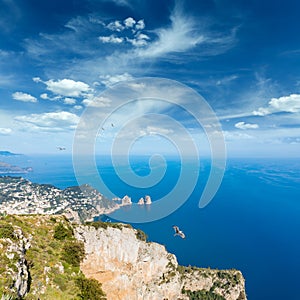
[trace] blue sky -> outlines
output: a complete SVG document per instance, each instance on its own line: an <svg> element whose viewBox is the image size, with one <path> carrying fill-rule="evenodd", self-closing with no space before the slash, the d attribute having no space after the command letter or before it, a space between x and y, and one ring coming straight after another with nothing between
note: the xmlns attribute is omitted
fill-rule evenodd
<svg viewBox="0 0 300 300"><path fill-rule="evenodd" d="M300 156L300 57L299 16L300 4L297 0L278 1L248 1L228 0L182 1L102 0L68 1L0 0L0 133L1 149L21 153L57 153L57 146L65 146L67 152L71 152L75 129L87 105L101 107L104 113L109 113L110 103L101 99L100 93L121 81L137 79L143 77L160 77L175 80L192 88L204 97L219 118L225 139L228 155L237 156ZM154 124L147 119L131 124L130 130L121 133L124 140L139 138L136 146L139 152L150 151L153 142L164 151L168 151L170 145L163 136L168 136L172 140L177 133L164 118ZM175 109L168 114L188 128L193 138L197 140L197 126ZM107 125L99 142L100 148L113 140L118 128ZM156 113L164 114L167 108L154 105ZM165 97L177 97L172 90L164 89ZM139 107L143 113L149 114L153 107ZM115 113L114 122L121 123L122 115ZM196 143L201 148L201 137ZM121 95L118 104L123 104Z"/></svg>

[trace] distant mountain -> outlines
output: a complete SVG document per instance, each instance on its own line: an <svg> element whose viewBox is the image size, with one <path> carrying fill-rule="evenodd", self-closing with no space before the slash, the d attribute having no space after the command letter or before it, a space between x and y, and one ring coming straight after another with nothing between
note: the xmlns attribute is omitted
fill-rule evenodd
<svg viewBox="0 0 300 300"><path fill-rule="evenodd" d="M18 166L12 165L8 163L0 161L0 174L25 174L32 171L32 168L30 167L23 168Z"/></svg>
<svg viewBox="0 0 300 300"><path fill-rule="evenodd" d="M0 151L0 156L16 156L21 154L19 154L13 153L9 151Z"/></svg>

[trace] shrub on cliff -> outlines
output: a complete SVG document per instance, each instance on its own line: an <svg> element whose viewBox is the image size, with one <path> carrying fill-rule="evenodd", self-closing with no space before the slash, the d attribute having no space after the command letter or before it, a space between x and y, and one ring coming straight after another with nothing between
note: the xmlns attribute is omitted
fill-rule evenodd
<svg viewBox="0 0 300 300"><path fill-rule="evenodd" d="M12 225L10 224L0 224L0 238L14 238L14 229Z"/></svg>
<svg viewBox="0 0 300 300"><path fill-rule="evenodd" d="M183 287L182 292L182 294L186 294L189 298L191 300L225 300L225 298L220 295L216 294L211 291L207 291L203 290L197 291L185 290Z"/></svg>
<svg viewBox="0 0 300 300"><path fill-rule="evenodd" d="M62 259L69 264L75 267L79 267L80 266L80 262L83 260L85 253L84 249L84 245L82 242L72 241L67 241L63 247L62 255Z"/></svg>
<svg viewBox="0 0 300 300"><path fill-rule="evenodd" d="M61 223L59 223L59 224L55 226L54 231L54 238L58 240L60 240L71 239L73 236L73 232L72 228L65 226Z"/></svg>
<svg viewBox="0 0 300 300"><path fill-rule="evenodd" d="M78 277L76 280L76 284L79 289L80 289L80 293L78 295L79 298L83 300L104 300L106 299L105 294L102 289L101 284L97 280L93 279L88 279L84 277Z"/></svg>
<svg viewBox="0 0 300 300"><path fill-rule="evenodd" d="M142 241L145 241L146 242L148 237L147 237L146 233L139 229L137 229L136 232L136 238Z"/></svg>

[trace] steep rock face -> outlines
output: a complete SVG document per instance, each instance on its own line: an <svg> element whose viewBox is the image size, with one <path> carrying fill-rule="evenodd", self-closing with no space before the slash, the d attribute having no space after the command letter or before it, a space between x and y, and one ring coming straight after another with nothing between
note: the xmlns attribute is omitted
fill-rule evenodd
<svg viewBox="0 0 300 300"><path fill-rule="evenodd" d="M8 270L8 272L13 279L14 283L11 289L17 292L18 297L22 298L26 295L30 288L30 284L31 280L29 270L25 256L26 251L30 248L31 244L30 242L31 236L29 238L25 237L21 229L18 228L14 230L15 240L7 239L8 246L6 251L6 255L8 259L15 261L15 269Z"/></svg>
<svg viewBox="0 0 300 300"><path fill-rule="evenodd" d="M156 243L148 243L137 239L137 230L120 225L120 228L95 228L91 226L77 226L75 229L75 237L79 240L83 241L85 246L86 256L81 265L81 270L87 277L96 279L102 283L103 289L107 295L107 300L134 300L189 299L186 292L184 295L181 290L190 291L200 291L198 290L210 291L216 294L220 295L229 300L246 299L244 289L244 280L242 274L238 271L224 271L190 268L178 266L176 257L166 251L165 247Z"/></svg>
<svg viewBox="0 0 300 300"><path fill-rule="evenodd" d="M165 248L161 245L154 243L146 243L136 238L136 232L132 229L124 227L121 229L107 227L107 229L100 228L97 230L92 227L81 226L76 228L75 232L75 236L85 244L86 258L81 265L81 269L86 276L94 278L101 282L108 299L115 299L130 300L139 299L148 300L168 298L173 300L181 289L181 283L178 275L174 276L170 282L159 285L159 281L163 281L164 274L169 274L170 268L177 268L177 262L175 256L166 252Z"/></svg>

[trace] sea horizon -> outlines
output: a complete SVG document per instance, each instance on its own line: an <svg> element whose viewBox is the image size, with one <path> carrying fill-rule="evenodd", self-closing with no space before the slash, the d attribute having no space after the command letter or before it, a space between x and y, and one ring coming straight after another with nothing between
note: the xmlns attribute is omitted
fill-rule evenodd
<svg viewBox="0 0 300 300"><path fill-rule="evenodd" d="M288 288L297 283L297 271L300 267L300 260L298 256L300 252L300 239L298 233L300 226L299 216L300 208L299 198L300 192L300 161L296 159L247 159L238 158L227 160L225 174L220 188L211 202L203 209L198 208L198 202L210 169L209 162L203 158L200 162L200 174L196 187L191 195L178 210L159 220L147 223L133 223L132 225L145 231L151 241L157 242L166 246L167 250L175 254L180 264L223 269L233 268L241 270L246 280L246 289L249 299L287 299L296 300L297 296ZM23 165L30 163L33 171L26 174L18 174L32 182L52 184L60 188L77 185L77 181L74 173L71 156L65 155L26 156L26 160ZM148 189L132 187L123 183L117 178L113 167L109 165L107 160L105 167L100 170L105 178L105 182L115 188L115 193L121 197L126 194L130 196L133 202L137 202L141 196L150 195L153 201L157 201L174 186L180 167L177 160L166 158L167 169L163 183ZM143 159L139 156L132 160L132 167L138 175L144 176L150 173L148 161ZM174 236L172 225L177 224L186 233L186 240L182 240ZM104 216L103 220L119 221L110 216Z"/></svg>

